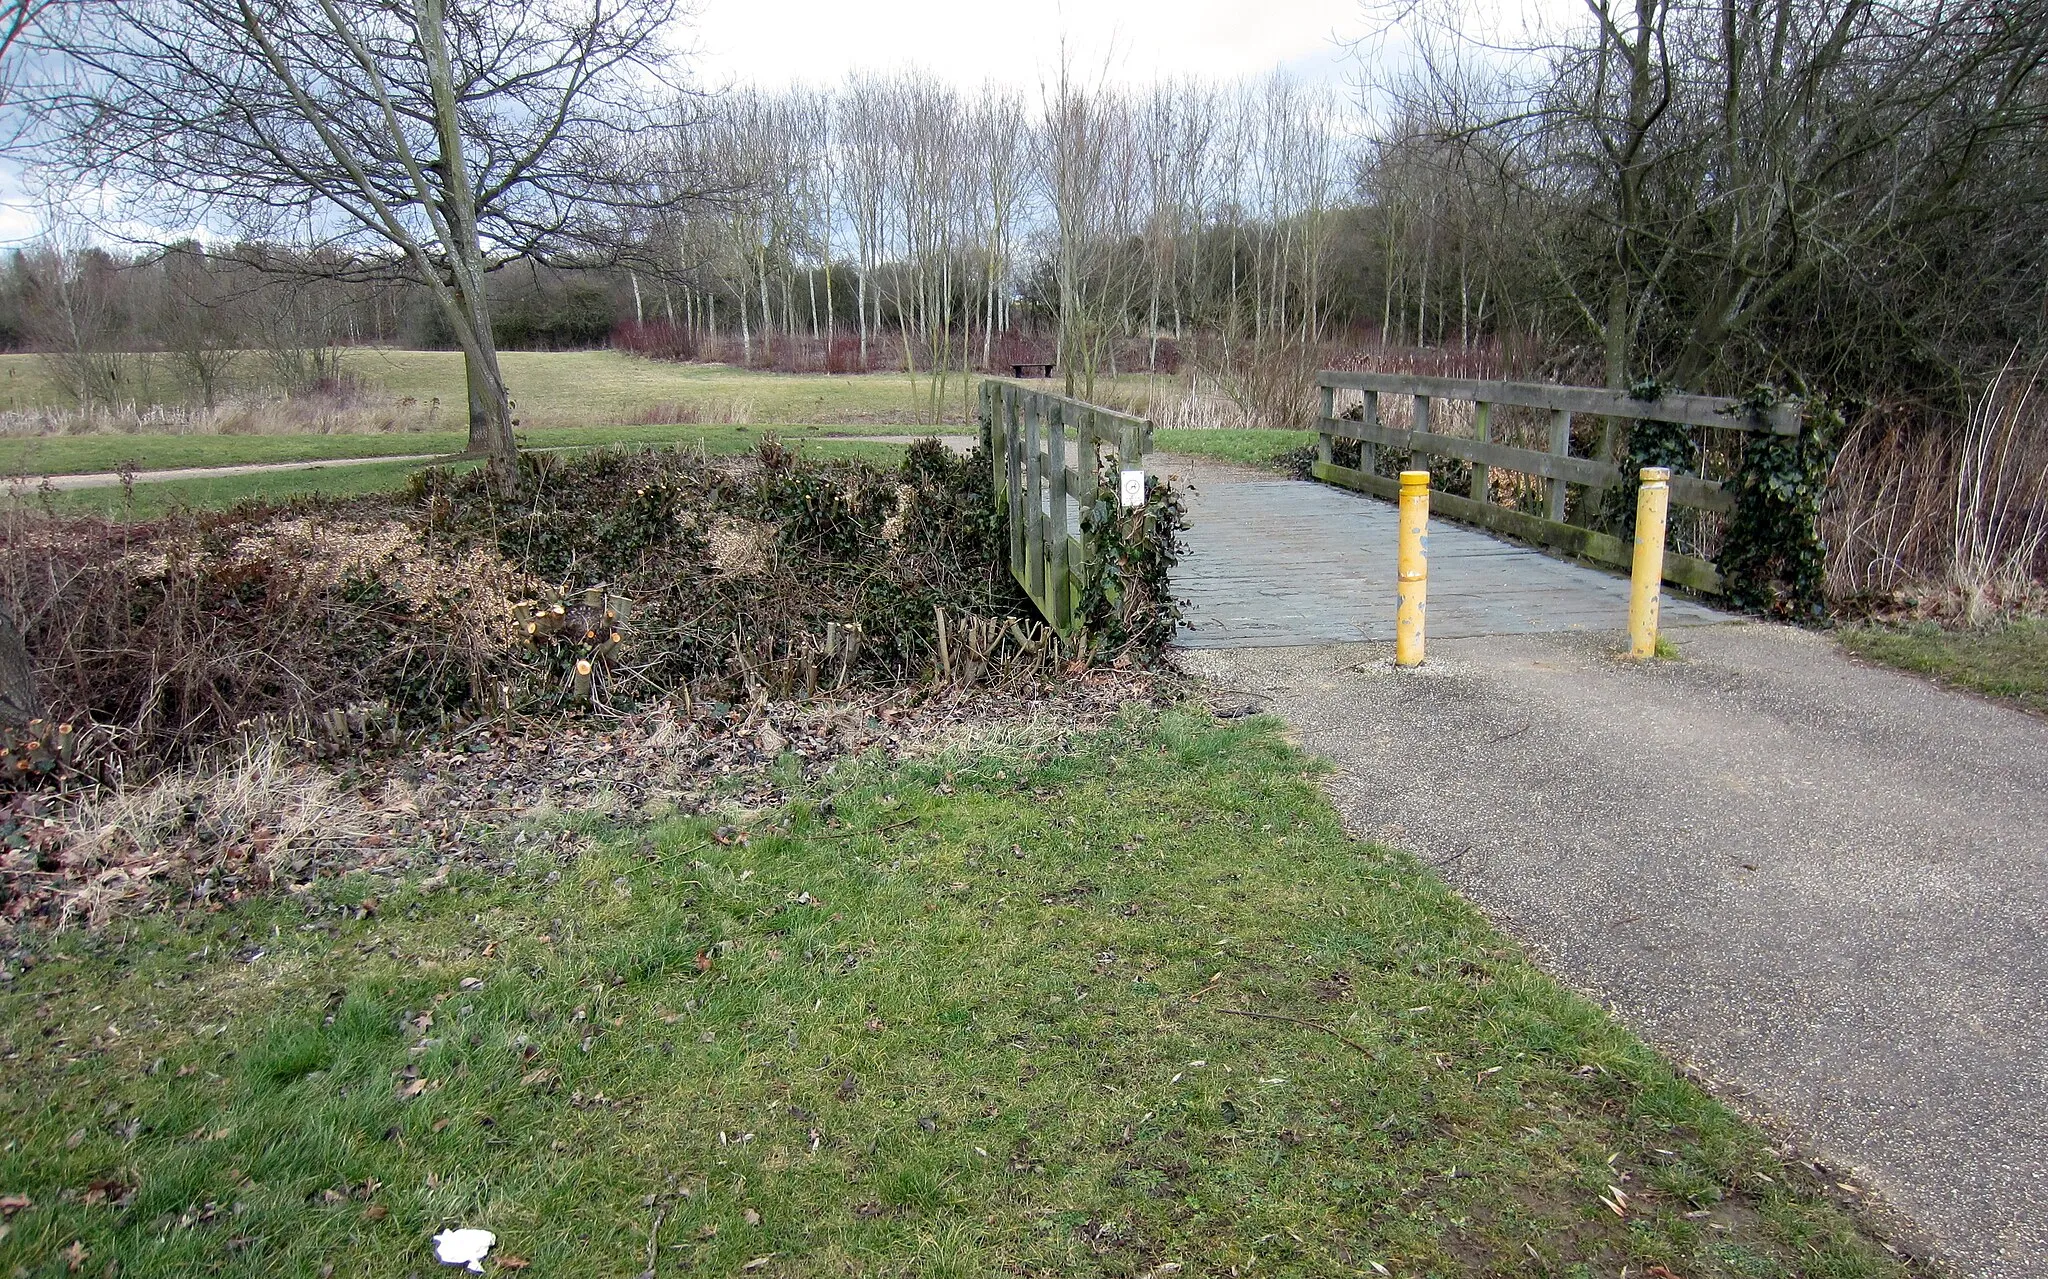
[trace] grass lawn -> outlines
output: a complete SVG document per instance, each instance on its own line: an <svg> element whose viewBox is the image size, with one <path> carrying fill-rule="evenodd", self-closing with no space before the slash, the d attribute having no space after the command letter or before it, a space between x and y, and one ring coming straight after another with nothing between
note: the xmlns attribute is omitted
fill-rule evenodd
<svg viewBox="0 0 2048 1279"><path fill-rule="evenodd" d="M116 435L0 438L0 475L78 474L111 471L126 463L141 471L181 468L461 452L468 444L464 430L375 434L173 435ZM560 448L607 444L701 443L714 453L745 452L770 432L787 441L822 439L845 434L918 436L961 429L893 425L819 426L612 425L523 429L517 433L523 447Z"/></svg>
<svg viewBox="0 0 2048 1279"><path fill-rule="evenodd" d="M280 500L311 495L339 497L398 490L413 473L430 464L418 462L370 462L359 465L268 472L211 478L150 481L138 479L132 504L118 486L63 491L50 496L50 508L67 514L96 514L112 518L149 518L182 508L222 510L250 499ZM623 440L607 436L603 445L590 445L588 434L535 432L536 437L557 434L572 437L566 444L536 444L532 447L571 448L645 444L703 445L712 454L742 453L754 448L764 433L758 429L731 427L639 428ZM811 455L832 459L862 460L885 466L895 466L916 434L906 434L903 444L800 436L794 431L776 434ZM19 500L32 509L41 509L43 499L32 490L24 490ZM450 464L464 468L474 463L455 462ZM419 440L419 435L394 438Z"/></svg>
<svg viewBox="0 0 2048 1279"><path fill-rule="evenodd" d="M424 463L391 462L319 469L270 472L224 477L135 483L132 503L119 486L63 491L49 496L49 507L60 514L91 514L113 519L150 519L179 509L222 510L253 499L281 500L310 495L342 497L399 490ZM42 510L43 498L32 493L21 500L31 510ZM474 463L455 463L463 468Z"/></svg>
<svg viewBox="0 0 2048 1279"><path fill-rule="evenodd" d="M660 404L735 405L744 409L739 420L767 423L916 422L930 383L897 374L843 375L792 375L750 372L722 365L692 365L650 360L608 350L560 352L505 352L499 357L519 418L530 427L572 426L629 421ZM458 413L466 397L460 352L364 348L343 351L343 369L372 385L426 404L438 399L448 413ZM22 409L69 402L67 393L48 379L40 356L0 354L0 409ZM948 398L951 411L959 412L958 382Z"/></svg>
<svg viewBox="0 0 2048 1279"><path fill-rule="evenodd" d="M1009 739L909 765L848 764L783 808L732 817L744 840L691 818L496 847L435 892L364 875L203 915L32 939L35 964L0 987L0 1194L11 1196L0 1273L240 1276L435 1274L428 1237L451 1224L485 1227L536 1275L1025 1275L1496 1275L1881 1276L1900 1268L1775 1159L1763 1140L1585 1001L1558 987L1406 855L1346 838L1308 763L1268 720L1221 726L1200 714L1133 712L1110 729L1063 744Z"/></svg>
<svg viewBox="0 0 2048 1279"><path fill-rule="evenodd" d="M930 383L899 374L801 375L751 372L723 365L693 365L645 359L609 350L563 352L503 352L500 359L519 419L528 427L575 426L624 421L662 404L736 405L740 420L761 423L915 423ZM461 353L361 348L344 352L344 368L393 394L458 406L465 395ZM949 403L958 412L957 382Z"/></svg>
<svg viewBox="0 0 2048 1279"><path fill-rule="evenodd" d="M521 439L530 447L560 447L586 443L701 442L714 452L743 451L765 430L793 440L849 434L961 433L975 429L957 422L937 428L914 425L920 402L902 375L825 376L754 373L723 366L664 363L607 351L506 353L502 357L522 422ZM467 435L459 429L380 434L0 436L0 474L72 474L113 470L126 463L143 470L461 451ZM463 393L460 354L363 348L345 352L346 365L366 381L397 395L455 406ZM1313 442L1312 434L1297 430L1157 430L1155 448L1259 466ZM44 403L54 396L34 356L0 355L0 404ZM631 424L657 406L679 404L714 410L737 409L749 427ZM1119 381L1140 390L1152 380L1128 377Z"/></svg>
<svg viewBox="0 0 2048 1279"><path fill-rule="evenodd" d="M1935 678L1938 682L1980 694L2006 699L2036 711L2048 711L2048 619L2022 620L1980 630L1947 630L1931 622L1905 627L1862 626L1842 629L1838 634L1845 647L1858 656Z"/></svg>
<svg viewBox="0 0 2048 1279"><path fill-rule="evenodd" d="M1154 447L1161 452L1200 456L1256 467L1272 466L1284 455L1314 444L1315 434L1305 431L1255 429L1154 429Z"/></svg>

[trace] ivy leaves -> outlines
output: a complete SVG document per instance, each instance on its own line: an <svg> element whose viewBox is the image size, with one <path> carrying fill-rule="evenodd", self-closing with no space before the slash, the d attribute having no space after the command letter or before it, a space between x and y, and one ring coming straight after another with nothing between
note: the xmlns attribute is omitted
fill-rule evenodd
<svg viewBox="0 0 2048 1279"><path fill-rule="evenodd" d="M1105 464L1099 478L1097 499L1083 517L1083 538L1093 570L1079 602L1079 612L1103 652L1154 660L1174 638L1180 619L1179 602L1172 596L1170 575L1182 552L1179 534L1188 526L1183 499L1166 480L1148 475L1144 505L1126 511L1117 503L1118 475L1115 466Z"/></svg>
<svg viewBox="0 0 2048 1279"><path fill-rule="evenodd" d="M1726 486L1736 500L1718 558L1728 600L1738 608L1788 620L1818 621L1824 613L1825 545L1819 533L1819 513L1843 426L1843 414L1823 396L1806 401L1802 433L1794 437L1758 432L1746 435L1737 474ZM1760 388L1748 398L1749 407L1760 410L1774 406L1777 397L1770 388Z"/></svg>

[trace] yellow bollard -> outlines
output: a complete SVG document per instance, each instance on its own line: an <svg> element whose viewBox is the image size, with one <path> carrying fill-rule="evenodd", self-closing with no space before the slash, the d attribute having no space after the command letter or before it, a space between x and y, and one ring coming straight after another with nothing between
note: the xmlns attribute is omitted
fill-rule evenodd
<svg viewBox="0 0 2048 1279"><path fill-rule="evenodd" d="M1640 484L1635 529L1629 622L1631 659L1648 659L1655 655L1658 635L1661 585L1667 524L1670 472L1669 468L1643 468L1639 474Z"/></svg>
<svg viewBox="0 0 2048 1279"><path fill-rule="evenodd" d="M1424 661L1424 648L1427 569L1426 541L1429 510L1429 471L1411 470L1400 473L1398 569L1398 600L1396 624L1396 666L1417 667Z"/></svg>

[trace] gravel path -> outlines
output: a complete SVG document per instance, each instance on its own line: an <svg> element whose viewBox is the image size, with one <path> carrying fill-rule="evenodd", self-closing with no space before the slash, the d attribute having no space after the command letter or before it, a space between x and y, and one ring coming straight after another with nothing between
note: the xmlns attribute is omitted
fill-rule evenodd
<svg viewBox="0 0 2048 1279"><path fill-rule="evenodd" d="M1385 643L1188 649L1181 660L1232 700L1286 718L1305 747L1335 762L1332 795L1360 833L1414 850L1558 975L1613 1009L1630 1027L1739 1093L1777 1129L1869 1182L1964 1274L1999 1278L2041 1273L2048 1248L2048 721L1853 661L1826 638L1772 625L1733 623L1673 631L1681 659L1640 666L1623 661L1618 618L1614 630L1432 637L1426 667L1396 672ZM1339 552L1307 566L1326 574L1357 569ZM1392 615L1392 570L1378 586L1380 610Z"/></svg>

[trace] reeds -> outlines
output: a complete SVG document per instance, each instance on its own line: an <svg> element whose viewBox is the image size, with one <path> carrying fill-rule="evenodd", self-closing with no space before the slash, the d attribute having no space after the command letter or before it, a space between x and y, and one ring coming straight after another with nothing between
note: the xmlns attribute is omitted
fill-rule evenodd
<svg viewBox="0 0 2048 1279"><path fill-rule="evenodd" d="M395 398L345 384L305 394L234 399L213 407L129 403L37 408L0 412L0 438L101 435L163 435L188 436L299 434L393 434L464 428L466 421L460 404L450 413L436 399L423 403L411 397Z"/></svg>
<svg viewBox="0 0 2048 1279"><path fill-rule="evenodd" d="M1888 611L1900 609L1975 625L2042 606L2048 563L2048 403L2041 395L2039 365L2029 369L2009 360L1974 402L1960 428L1945 432L1918 417L1878 408L1853 426L1836 460L1821 523L1829 551L1827 586L1831 600Z"/></svg>

